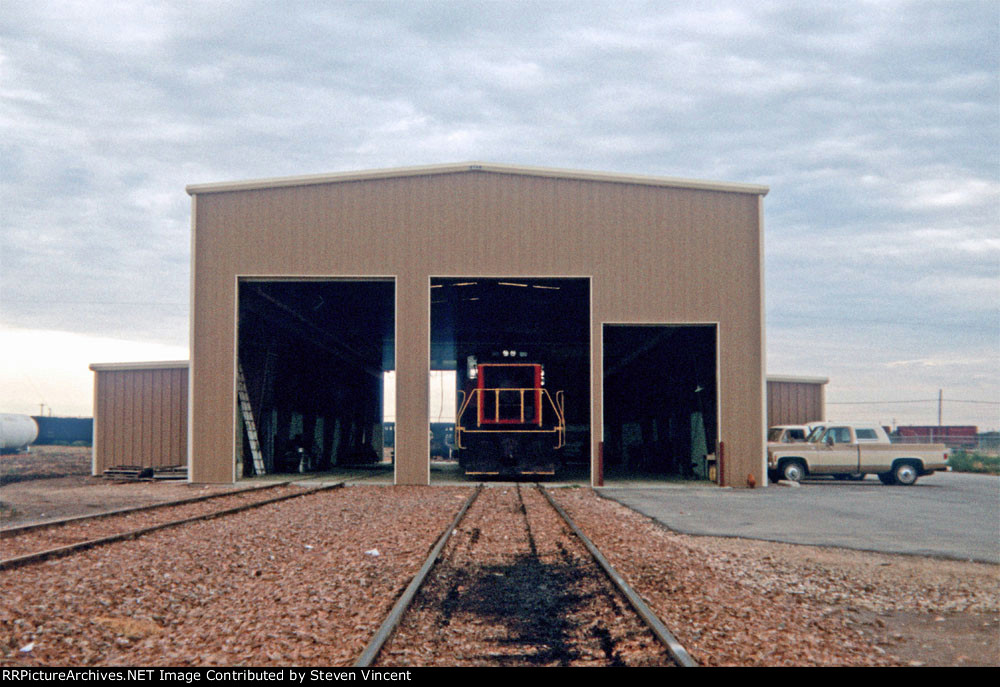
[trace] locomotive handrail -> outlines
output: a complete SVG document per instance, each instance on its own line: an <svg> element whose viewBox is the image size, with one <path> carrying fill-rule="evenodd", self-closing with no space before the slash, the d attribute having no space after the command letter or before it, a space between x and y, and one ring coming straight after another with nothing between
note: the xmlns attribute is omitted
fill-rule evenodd
<svg viewBox="0 0 1000 687"><path fill-rule="evenodd" d="M517 432L555 432L557 436L557 449L562 448L564 444L565 420L563 391L557 391L554 399L548 389L535 387L486 387L471 389L468 394L463 390L458 390L461 395L460 408L456 416L455 435L456 448L465 448L461 442L462 434L467 431L484 432L502 432L506 431ZM486 430L478 429L482 426L478 412L476 420L476 430L465 430L462 425L462 419L473 400L478 394L481 404L484 392L493 392L495 408L493 423L500 423L499 411L500 407L499 400L501 391L508 392L519 392L519 424L530 424L525 422L525 392L530 391L538 395L539 400L544 396L552 407L556 420L552 429L524 430L512 430L500 428ZM543 417L544 403L540 403L538 410L538 419L529 423L542 426L544 422Z"/></svg>

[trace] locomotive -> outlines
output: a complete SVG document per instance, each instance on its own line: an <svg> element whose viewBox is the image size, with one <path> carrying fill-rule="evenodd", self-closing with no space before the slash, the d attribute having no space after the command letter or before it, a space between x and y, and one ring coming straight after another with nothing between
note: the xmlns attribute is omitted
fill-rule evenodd
<svg viewBox="0 0 1000 687"><path fill-rule="evenodd" d="M554 475L560 460L560 451L565 444L565 416L563 391L550 392L544 385L544 367L540 362L528 362L526 353L505 350L496 362L479 363L473 355L468 359L466 389L459 391L454 437L460 466L469 476L524 475Z"/></svg>

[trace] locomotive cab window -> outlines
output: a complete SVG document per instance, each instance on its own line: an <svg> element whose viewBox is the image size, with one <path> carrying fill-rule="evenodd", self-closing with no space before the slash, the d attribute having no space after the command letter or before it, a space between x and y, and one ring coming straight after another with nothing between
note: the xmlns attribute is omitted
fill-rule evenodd
<svg viewBox="0 0 1000 687"><path fill-rule="evenodd" d="M481 396L479 404L479 423L535 424L541 425L541 365L533 364L499 364L495 365L481 365L478 379Z"/></svg>

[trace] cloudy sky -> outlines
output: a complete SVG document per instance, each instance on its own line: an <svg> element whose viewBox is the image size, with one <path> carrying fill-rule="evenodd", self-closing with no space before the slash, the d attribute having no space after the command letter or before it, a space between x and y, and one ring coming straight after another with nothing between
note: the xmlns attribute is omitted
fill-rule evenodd
<svg viewBox="0 0 1000 687"><path fill-rule="evenodd" d="M0 20L0 411L90 415L92 398L91 362L187 358L190 203L187 184L472 160L765 184L768 373L829 377L829 415L913 424L936 424L938 390L944 390L944 423L1000 428L1000 7L996 1L832 3L786 2L453 2L422 0L383 2L187 2L3 0Z"/></svg>

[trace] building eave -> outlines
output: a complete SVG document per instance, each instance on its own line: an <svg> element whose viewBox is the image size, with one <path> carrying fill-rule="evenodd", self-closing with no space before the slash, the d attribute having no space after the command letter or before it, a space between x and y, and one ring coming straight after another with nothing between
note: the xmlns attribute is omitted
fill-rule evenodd
<svg viewBox="0 0 1000 687"><path fill-rule="evenodd" d="M652 186L735 193L763 196L769 192L768 186L727 182L561 169L476 162L407 167L262 179L187 185L186 190L190 196L218 193L328 184L397 178L465 173L489 173Z"/></svg>
<svg viewBox="0 0 1000 687"><path fill-rule="evenodd" d="M93 363L89 365L89 369L93 371L108 371L170 369L187 369L190 364L186 359L181 361L160 361L138 362L106 363Z"/></svg>

